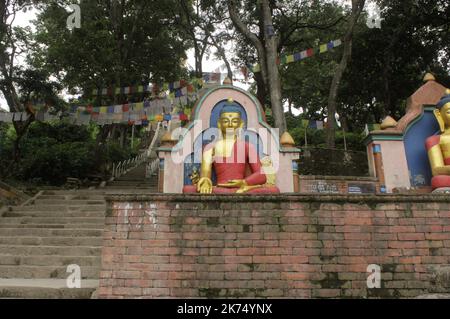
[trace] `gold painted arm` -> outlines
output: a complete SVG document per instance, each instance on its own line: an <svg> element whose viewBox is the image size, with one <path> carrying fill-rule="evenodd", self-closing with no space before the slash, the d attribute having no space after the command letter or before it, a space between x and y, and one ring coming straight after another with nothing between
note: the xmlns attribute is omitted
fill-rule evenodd
<svg viewBox="0 0 450 319"><path fill-rule="evenodd" d="M202 155L202 159L200 175L200 179L197 186L197 190L199 193L206 194L211 194L212 192L212 182L211 178L212 174L212 170L213 148L209 149L211 150L205 151Z"/></svg>
<svg viewBox="0 0 450 319"><path fill-rule="evenodd" d="M433 170L433 176L442 175L450 175L450 166L444 166L442 167L438 167Z"/></svg>
<svg viewBox="0 0 450 319"><path fill-rule="evenodd" d="M442 175L450 175L450 168L449 166L445 166L444 161L444 160L441 149L439 145L435 145L428 151L428 155L431 167L433 176Z"/></svg>

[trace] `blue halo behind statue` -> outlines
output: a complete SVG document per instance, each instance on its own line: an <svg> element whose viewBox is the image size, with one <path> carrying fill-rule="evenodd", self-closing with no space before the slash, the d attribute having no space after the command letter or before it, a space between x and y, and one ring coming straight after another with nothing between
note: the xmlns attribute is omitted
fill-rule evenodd
<svg viewBox="0 0 450 319"><path fill-rule="evenodd" d="M447 95L444 95L438 103L436 107L439 109L441 109L445 104L450 103L450 94L445 94Z"/></svg>

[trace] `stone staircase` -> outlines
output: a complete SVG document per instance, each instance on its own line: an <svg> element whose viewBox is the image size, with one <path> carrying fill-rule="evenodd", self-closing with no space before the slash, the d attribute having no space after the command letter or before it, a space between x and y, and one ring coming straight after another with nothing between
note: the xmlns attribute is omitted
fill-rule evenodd
<svg viewBox="0 0 450 319"><path fill-rule="evenodd" d="M99 275L101 263L101 254L106 204L104 198L104 191L91 190L81 191L44 191L32 200L28 205L11 207L0 219L0 298L90 298L98 286ZM81 267L81 289L67 289L66 279L72 274L67 272L67 266L74 264Z"/></svg>
<svg viewBox="0 0 450 319"><path fill-rule="evenodd" d="M131 170L126 174L120 177L115 179L114 181L108 182L105 188L109 192L116 190L138 190L145 191L149 193L153 193L157 192L158 188L158 182L156 174L150 178L146 178L146 163L144 163Z"/></svg>

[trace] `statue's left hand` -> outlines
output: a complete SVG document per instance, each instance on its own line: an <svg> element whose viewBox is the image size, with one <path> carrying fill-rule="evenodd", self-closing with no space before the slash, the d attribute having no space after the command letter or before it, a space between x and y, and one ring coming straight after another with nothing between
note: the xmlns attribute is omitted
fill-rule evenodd
<svg viewBox="0 0 450 319"><path fill-rule="evenodd" d="M245 180L230 180L225 184L218 184L219 187L232 188L242 188L246 186L247 186L247 184Z"/></svg>

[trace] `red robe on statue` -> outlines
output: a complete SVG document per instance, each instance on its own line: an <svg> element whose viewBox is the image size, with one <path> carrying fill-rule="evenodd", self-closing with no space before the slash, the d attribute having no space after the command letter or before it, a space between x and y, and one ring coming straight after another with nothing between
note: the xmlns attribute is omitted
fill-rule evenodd
<svg viewBox="0 0 450 319"><path fill-rule="evenodd" d="M446 175L438 175L433 177L431 183L432 189L434 189L450 187L450 176ZM433 147L440 144L440 137L441 136L437 135L429 137L426 141L426 148L428 152L432 147ZM444 158L444 164L446 165L450 165L450 158Z"/></svg>

